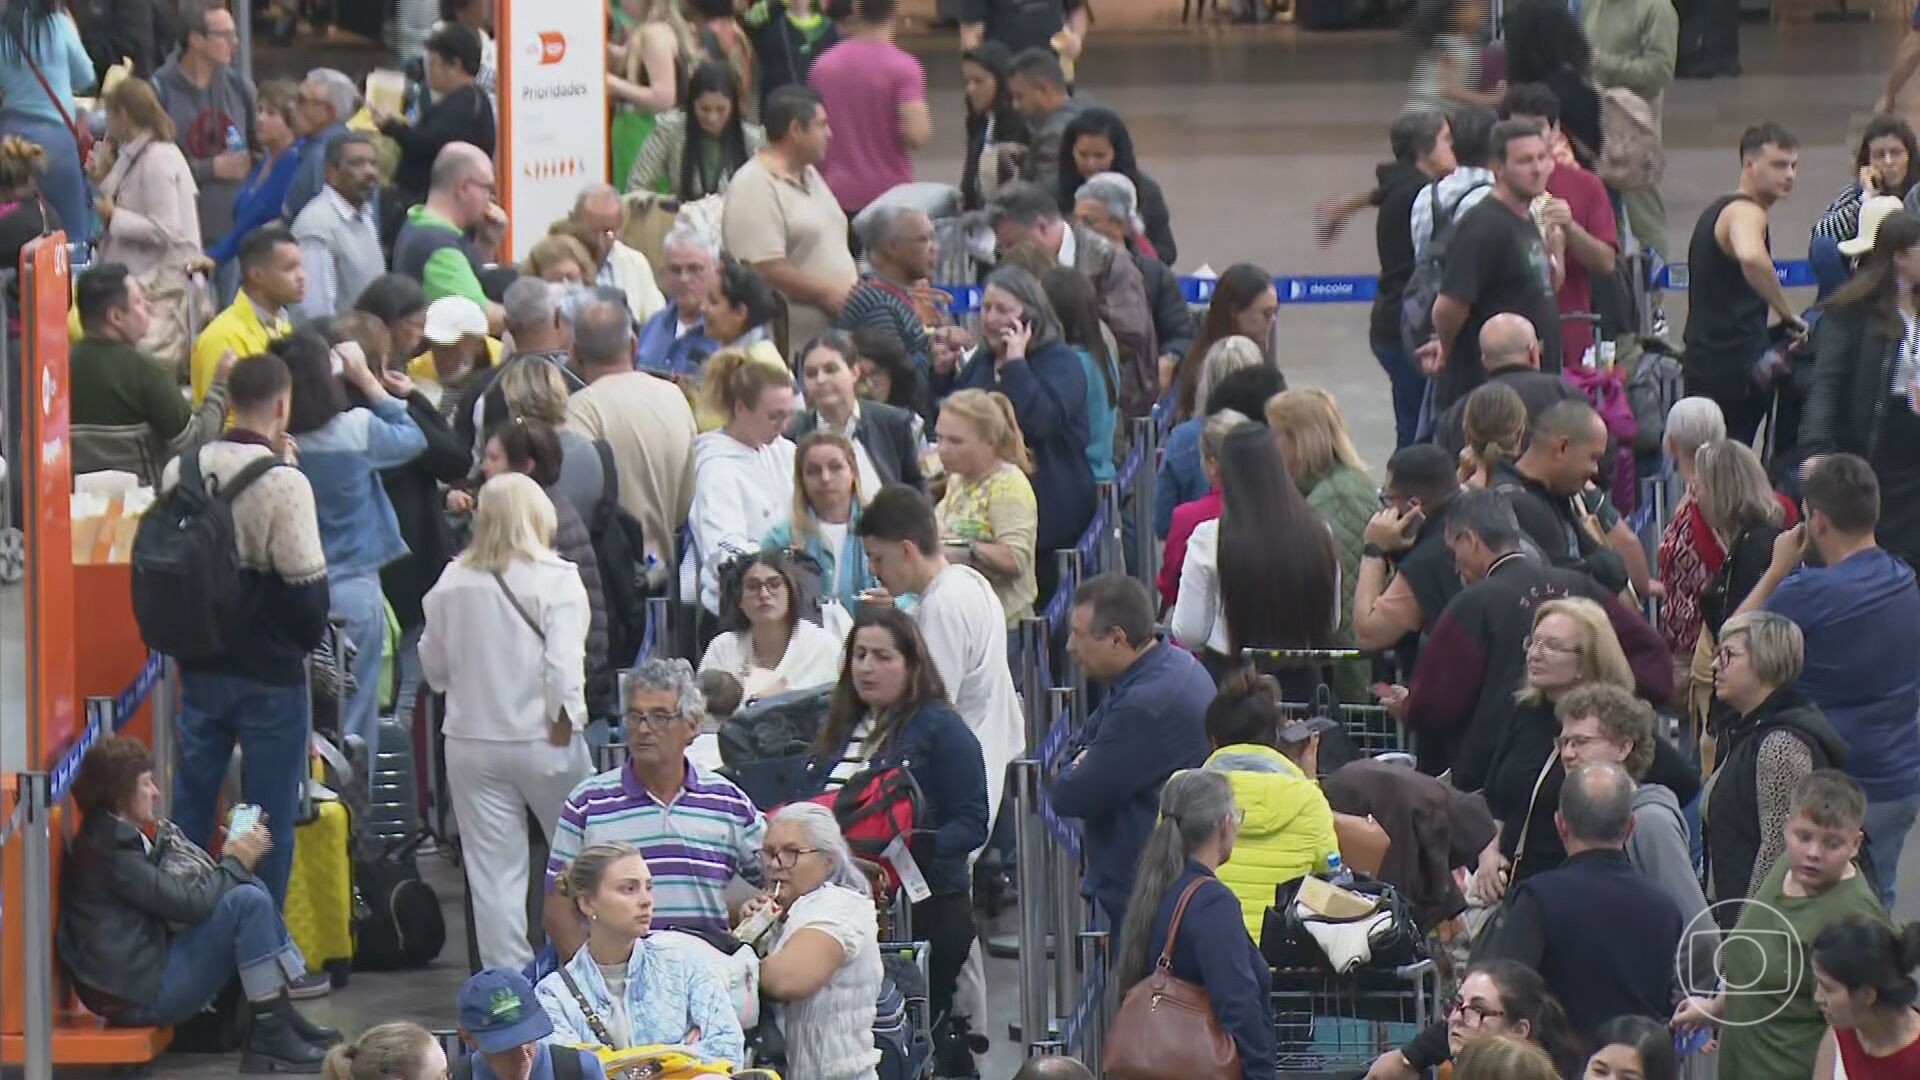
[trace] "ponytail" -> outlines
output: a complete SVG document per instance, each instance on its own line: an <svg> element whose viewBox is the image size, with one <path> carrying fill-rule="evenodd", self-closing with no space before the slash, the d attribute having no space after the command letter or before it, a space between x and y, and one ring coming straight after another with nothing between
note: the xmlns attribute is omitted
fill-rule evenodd
<svg viewBox="0 0 1920 1080"><path fill-rule="evenodd" d="M1236 808L1230 781L1222 774L1198 768L1175 772L1163 786L1159 802L1159 818L1141 853L1121 932L1121 949L1111 981L1111 1000L1115 1008L1130 988L1148 975L1150 936L1160 909L1195 850L1213 836Z"/></svg>
<svg viewBox="0 0 1920 1080"><path fill-rule="evenodd" d="M1463 411L1463 429L1467 447L1481 467L1490 472L1500 463L1516 460L1521 452L1527 429L1528 420L1525 403L1514 390L1504 384L1488 383L1475 390L1468 398Z"/></svg>
<svg viewBox="0 0 1920 1080"><path fill-rule="evenodd" d="M420 1075L426 1069L429 1051L438 1042L432 1033L413 1022L390 1022L370 1028L354 1041L340 1043L329 1049L323 1061L321 1074L324 1080L387 1080Z"/></svg>
<svg viewBox="0 0 1920 1080"><path fill-rule="evenodd" d="M781 365L757 360L744 349L728 348L715 354L703 364L701 396L702 404L728 422L732 420L735 406L743 406L750 409L757 405L761 393L770 388L782 386L793 390L794 384L791 374Z"/></svg>

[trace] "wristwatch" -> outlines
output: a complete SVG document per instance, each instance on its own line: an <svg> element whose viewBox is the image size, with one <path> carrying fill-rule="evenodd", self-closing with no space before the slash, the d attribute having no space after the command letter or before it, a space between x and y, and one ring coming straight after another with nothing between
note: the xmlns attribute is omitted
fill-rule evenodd
<svg viewBox="0 0 1920 1080"><path fill-rule="evenodd" d="M1375 558L1385 560L1388 554L1382 548L1375 544L1367 543L1363 547L1363 558Z"/></svg>

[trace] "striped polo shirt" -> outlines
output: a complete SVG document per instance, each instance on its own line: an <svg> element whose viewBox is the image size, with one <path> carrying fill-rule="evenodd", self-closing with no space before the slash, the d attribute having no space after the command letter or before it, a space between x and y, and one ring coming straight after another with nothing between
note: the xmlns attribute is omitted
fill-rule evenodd
<svg viewBox="0 0 1920 1080"><path fill-rule="evenodd" d="M737 875L757 884L761 878L758 856L765 830L764 816L738 787L723 777L689 764L680 792L664 806L640 782L629 765L591 777L577 785L566 799L552 843L545 887L551 892L559 875L580 851L595 844L624 843L643 853L653 878L655 927L727 931L730 927L725 897L727 884Z"/></svg>

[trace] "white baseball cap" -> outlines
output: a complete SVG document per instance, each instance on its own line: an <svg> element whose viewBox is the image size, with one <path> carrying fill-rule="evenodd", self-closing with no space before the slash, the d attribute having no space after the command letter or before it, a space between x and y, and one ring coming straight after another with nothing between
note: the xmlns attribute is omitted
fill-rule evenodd
<svg viewBox="0 0 1920 1080"><path fill-rule="evenodd" d="M1864 201L1860 207L1857 234L1854 239L1838 242L1839 251L1850 258L1859 258L1870 253L1876 242L1878 228L1888 215L1904 208L1901 198L1890 196L1875 196Z"/></svg>
<svg viewBox="0 0 1920 1080"><path fill-rule="evenodd" d="M480 306L470 299L462 296L446 296L432 302L427 309L423 337L432 344L453 345L467 335L487 335L488 321L485 313Z"/></svg>

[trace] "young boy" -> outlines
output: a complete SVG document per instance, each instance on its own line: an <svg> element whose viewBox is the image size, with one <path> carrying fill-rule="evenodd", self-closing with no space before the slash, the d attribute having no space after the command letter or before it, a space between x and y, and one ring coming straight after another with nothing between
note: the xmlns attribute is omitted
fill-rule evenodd
<svg viewBox="0 0 1920 1080"><path fill-rule="evenodd" d="M1806 1076L1809 1072L1827 1025L1814 1001L1810 946L1825 927L1851 915L1864 915L1884 923L1888 918L1870 882L1854 863L1862 845L1866 799L1859 785L1839 770L1823 769L1812 772L1795 786L1785 827L1785 851L1745 905L1722 950L1721 991L1711 998L1689 997L1676 1010L1675 1026L1685 1030L1711 1022L1721 1024L1718 1075L1749 1080Z"/></svg>

